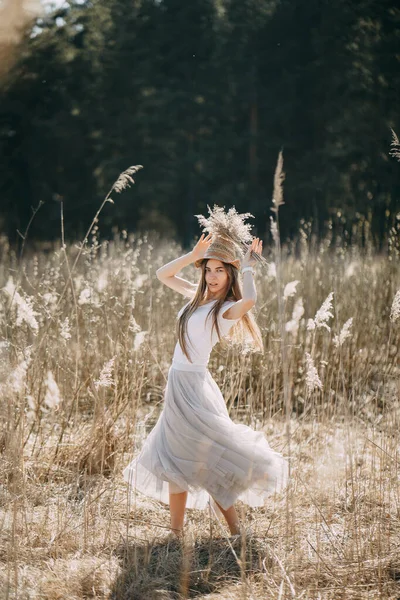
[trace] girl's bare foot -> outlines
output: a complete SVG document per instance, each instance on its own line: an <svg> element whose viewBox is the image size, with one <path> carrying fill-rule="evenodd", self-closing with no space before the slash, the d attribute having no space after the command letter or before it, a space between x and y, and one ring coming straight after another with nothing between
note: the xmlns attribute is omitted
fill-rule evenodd
<svg viewBox="0 0 400 600"><path fill-rule="evenodd" d="M183 539L183 529L172 529L167 536L166 541L182 541Z"/></svg>
<svg viewBox="0 0 400 600"><path fill-rule="evenodd" d="M235 534L232 534L229 539L232 541L243 540L245 539L248 540L254 536L254 534L253 530L249 527L241 526L239 532Z"/></svg>

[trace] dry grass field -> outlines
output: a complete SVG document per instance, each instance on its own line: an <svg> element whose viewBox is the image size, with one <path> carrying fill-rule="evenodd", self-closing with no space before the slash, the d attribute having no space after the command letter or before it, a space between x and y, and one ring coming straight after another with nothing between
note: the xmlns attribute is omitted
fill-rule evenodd
<svg viewBox="0 0 400 600"><path fill-rule="evenodd" d="M72 600L92 597L120 600L233 599L371 600L400 598L400 308L399 229L391 230L386 252L375 253L365 221L362 226L363 248L358 242L362 233L354 230L354 243L334 243L329 237L317 244L304 223L297 240L283 245L277 285L273 249L263 251L270 267L258 266L256 278L258 301L254 311L264 338L265 354L242 352L235 346L215 347L209 368L224 394L232 419L265 432L272 447L282 452L290 461L291 478L286 493L271 498L264 508L252 509L237 503L244 523L252 528L253 536L232 547L226 525L211 511L188 510L184 546L168 541L169 507L137 494L129 498L121 472L157 420L163 401L163 392L175 342L175 316L186 300L160 283L155 276L156 268L184 252L177 244L120 233L110 241L100 242L97 226L82 249L78 263L73 267L79 244L53 246L17 257L3 238L0 243L0 599ZM197 281L193 266L184 271L186 278Z"/></svg>

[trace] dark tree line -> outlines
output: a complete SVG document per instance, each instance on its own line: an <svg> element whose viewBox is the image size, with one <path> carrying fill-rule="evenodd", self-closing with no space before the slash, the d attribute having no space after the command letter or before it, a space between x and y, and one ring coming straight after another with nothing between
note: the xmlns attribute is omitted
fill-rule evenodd
<svg viewBox="0 0 400 600"><path fill-rule="evenodd" d="M134 188L113 199L103 214L100 229L106 235L114 225L128 230L152 228L187 242L198 230L193 215L206 210L206 204L234 205L255 215L259 234L265 234L270 213L273 174L279 150L283 149L285 165L285 206L281 216L284 235L293 235L302 219L312 219L314 230L322 234L329 219L337 223L339 210L348 227L361 216L369 218L378 241L400 210L399 165L388 155L392 128L400 130L400 10L393 1L315 0L118 0L77 2L69 0L70 5L38 20L21 45L19 61L0 88L0 229L14 241L27 224L33 207L44 201L31 232L34 237L50 239L60 235L60 201L62 197L67 238L76 238L86 229L99 204L118 174L132 164L144 164Z"/></svg>

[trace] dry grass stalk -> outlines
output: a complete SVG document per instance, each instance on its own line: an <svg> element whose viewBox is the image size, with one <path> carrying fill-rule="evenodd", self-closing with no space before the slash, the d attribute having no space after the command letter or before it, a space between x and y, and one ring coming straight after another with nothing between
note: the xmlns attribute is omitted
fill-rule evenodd
<svg viewBox="0 0 400 600"><path fill-rule="evenodd" d="M290 498L275 497L263 508L245 511L244 521L256 532L245 548L229 548L225 526L203 512L187 511L188 552L185 566L180 549L166 542L169 522L168 508L139 494L128 504L121 471L155 423L163 402L163 390L175 340L171 323L185 300L156 282L152 275L159 266L183 251L176 245L161 246L147 237L117 236L107 244L82 249L83 259L72 273L65 267L65 253L73 264L76 249L24 255L20 271L30 273L29 283L22 279L18 291L36 313L37 336L15 310L6 317L0 302L1 364L0 408L3 419L0 464L0 578L10 598L77 599L81 597L175 599L185 587L198 598L214 595L275 600L286 597L337 599L342 593L348 599L397 598L400 536L397 503L399 492L398 432L400 424L399 381L400 333L397 319L390 319L391 302L400 286L398 269L370 248L365 255L359 247L329 250L327 241L314 251L305 232L298 259L293 247L281 247L279 258L266 248L267 260L276 262L280 288L274 275L257 274L258 318L265 345L265 355L242 355L235 347L215 348L209 367L223 392L232 418L265 432L271 445L291 457L292 475ZM0 270L0 293L5 300L8 275L14 264L11 252L0 238L3 260ZM304 353L311 355L324 388L308 393ZM311 331L306 324L315 317L333 289L334 309L325 307L333 315ZM290 411L285 403L280 319L286 334L285 351ZM77 300L75 305L71 285L58 301L70 274ZM344 340L343 327L352 317L351 336ZM46 346L39 342L51 314ZM89 290L85 303L77 303L82 291ZM77 343L77 327L82 340L89 340L91 346ZM288 288L283 302L284 283L300 282ZM277 300L278 288L282 297L281 317ZM195 281L196 271L189 268L187 277ZM148 331L143 341L134 337Z"/></svg>
<svg viewBox="0 0 400 600"><path fill-rule="evenodd" d="M389 151L389 155L395 158L399 161L400 161L400 142L398 137L393 129L391 129L392 133L391 150Z"/></svg>
<svg viewBox="0 0 400 600"><path fill-rule="evenodd" d="M115 464L115 455L117 447L117 436L115 430L115 425L111 416L107 414L106 418L100 418L92 425L84 425L79 428L74 437L76 441L72 444L66 444L60 448L54 460L54 466L67 469L76 474L83 475L83 474L92 475L102 474L106 476L113 472Z"/></svg>
<svg viewBox="0 0 400 600"><path fill-rule="evenodd" d="M283 154L280 150L278 157L277 163L274 175L273 192L272 202L273 206L271 210L277 214L280 206L284 205L283 196L283 184L285 177L283 170Z"/></svg>

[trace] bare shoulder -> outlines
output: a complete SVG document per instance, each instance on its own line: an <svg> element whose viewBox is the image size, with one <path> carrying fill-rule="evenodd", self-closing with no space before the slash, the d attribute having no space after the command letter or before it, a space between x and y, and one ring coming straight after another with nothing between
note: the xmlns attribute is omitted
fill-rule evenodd
<svg viewBox="0 0 400 600"><path fill-rule="evenodd" d="M227 320L233 320L238 319L245 315L255 304L255 301L241 299L231 304L231 306L222 313L222 317Z"/></svg>

